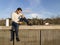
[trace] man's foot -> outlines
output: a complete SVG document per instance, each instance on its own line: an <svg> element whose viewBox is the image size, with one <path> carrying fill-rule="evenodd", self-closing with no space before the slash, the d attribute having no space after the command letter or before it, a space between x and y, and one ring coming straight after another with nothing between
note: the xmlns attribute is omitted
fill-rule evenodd
<svg viewBox="0 0 60 45"><path fill-rule="evenodd" d="M19 38L16 38L16 41L20 41Z"/></svg>
<svg viewBox="0 0 60 45"><path fill-rule="evenodd" d="M13 41L13 39L10 39L10 41Z"/></svg>

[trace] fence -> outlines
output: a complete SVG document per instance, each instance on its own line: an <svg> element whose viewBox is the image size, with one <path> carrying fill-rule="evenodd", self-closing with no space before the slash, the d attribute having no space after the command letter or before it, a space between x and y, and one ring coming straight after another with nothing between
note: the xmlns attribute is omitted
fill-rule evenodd
<svg viewBox="0 0 60 45"><path fill-rule="evenodd" d="M60 25L52 25L44 26L46 25L35 26L37 25L33 26L28 26L24 25L26 26L20 26L19 29L19 34L20 42L16 42L16 38L14 44L15 45L60 45ZM13 45L13 42L10 41L10 32L11 26L0 26L0 45Z"/></svg>

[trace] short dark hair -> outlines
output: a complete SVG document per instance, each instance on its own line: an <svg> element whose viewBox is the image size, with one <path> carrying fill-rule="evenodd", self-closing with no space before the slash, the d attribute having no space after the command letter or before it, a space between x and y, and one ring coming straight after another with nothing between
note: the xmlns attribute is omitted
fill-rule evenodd
<svg viewBox="0 0 60 45"><path fill-rule="evenodd" d="M21 8L17 8L17 10L21 10L22 12L22 9Z"/></svg>

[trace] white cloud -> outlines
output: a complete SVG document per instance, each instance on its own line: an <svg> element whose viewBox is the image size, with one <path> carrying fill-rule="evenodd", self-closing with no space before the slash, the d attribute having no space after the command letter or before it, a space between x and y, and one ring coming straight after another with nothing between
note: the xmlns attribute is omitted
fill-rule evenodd
<svg viewBox="0 0 60 45"><path fill-rule="evenodd" d="M53 18L58 16L58 13L55 13L47 11L42 11L39 13L34 13L26 14L27 18L34 18L38 17L39 19L44 18L42 19L49 18Z"/></svg>
<svg viewBox="0 0 60 45"><path fill-rule="evenodd" d="M33 11L29 8L27 8L22 12L25 13L31 13Z"/></svg>
<svg viewBox="0 0 60 45"><path fill-rule="evenodd" d="M35 17L46 19L44 18L48 18L55 17L53 15L57 16L55 15L57 14L47 11L42 11L39 13L32 13L27 16L31 18L37 18Z"/></svg>
<svg viewBox="0 0 60 45"><path fill-rule="evenodd" d="M42 11L39 13L31 13L27 15L29 19L30 18L37 18L35 17L46 19L44 18L49 18L53 16L54 14L54 13L47 11ZM55 13L55 15L56 15L56 14Z"/></svg>
<svg viewBox="0 0 60 45"><path fill-rule="evenodd" d="M33 13L29 14L30 18L36 18L36 17L40 18L40 14L36 13Z"/></svg>
<svg viewBox="0 0 60 45"><path fill-rule="evenodd" d="M56 17L57 15L57 13L52 12L44 10L45 11L41 11L40 14L40 16L45 19L46 18Z"/></svg>
<svg viewBox="0 0 60 45"><path fill-rule="evenodd" d="M29 0L30 4L30 6L35 7L39 5L40 5L41 0Z"/></svg>

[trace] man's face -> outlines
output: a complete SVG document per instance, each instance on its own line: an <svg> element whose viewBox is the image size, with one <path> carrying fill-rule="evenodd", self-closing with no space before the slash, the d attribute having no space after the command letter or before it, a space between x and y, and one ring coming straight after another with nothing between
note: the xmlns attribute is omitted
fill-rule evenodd
<svg viewBox="0 0 60 45"><path fill-rule="evenodd" d="M18 14L22 12L21 10L17 10L17 12Z"/></svg>

